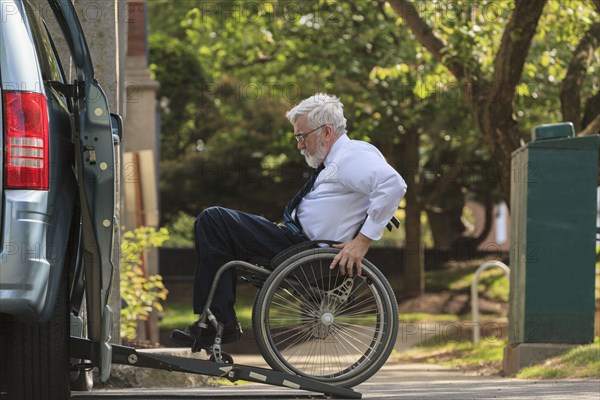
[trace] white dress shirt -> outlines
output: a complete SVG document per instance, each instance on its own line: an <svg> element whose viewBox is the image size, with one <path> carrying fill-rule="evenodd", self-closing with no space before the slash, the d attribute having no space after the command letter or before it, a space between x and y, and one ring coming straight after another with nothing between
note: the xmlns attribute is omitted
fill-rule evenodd
<svg viewBox="0 0 600 400"><path fill-rule="evenodd" d="M324 161L325 168L319 175L311 191L303 198L296 211L305 235L310 239L333 240L343 242L352 239L360 226L364 222L360 232L374 241L380 239L387 224L391 219L407 189L405 181L386 161L380 151L369 143L350 139L344 134L338 138Z"/></svg>

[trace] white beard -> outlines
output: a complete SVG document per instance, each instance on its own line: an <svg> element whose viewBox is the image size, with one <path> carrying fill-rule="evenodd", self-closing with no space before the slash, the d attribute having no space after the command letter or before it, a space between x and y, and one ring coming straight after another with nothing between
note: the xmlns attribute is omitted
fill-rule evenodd
<svg viewBox="0 0 600 400"><path fill-rule="evenodd" d="M304 156L307 163L310 167L315 169L319 167L323 162L326 157L327 153L326 147L317 142L317 148L315 154L310 155L306 149L301 150L301 154Z"/></svg>

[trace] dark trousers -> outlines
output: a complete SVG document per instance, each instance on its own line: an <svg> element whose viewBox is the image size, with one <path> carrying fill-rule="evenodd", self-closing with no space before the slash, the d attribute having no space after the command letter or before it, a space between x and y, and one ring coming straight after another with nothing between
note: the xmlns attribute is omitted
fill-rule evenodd
<svg viewBox="0 0 600 400"><path fill-rule="evenodd" d="M193 307L196 314L202 314L213 279L219 267L232 260L239 260L258 263L267 262L277 254L289 247L307 239L302 235L294 235L286 227L277 225L260 216L245 213L220 207L211 207L200 213L195 222L195 232L196 250L198 263L195 274ZM229 269L221 277L210 309L220 322L226 322L235 318L234 306L236 295L236 284L237 276L234 269Z"/></svg>

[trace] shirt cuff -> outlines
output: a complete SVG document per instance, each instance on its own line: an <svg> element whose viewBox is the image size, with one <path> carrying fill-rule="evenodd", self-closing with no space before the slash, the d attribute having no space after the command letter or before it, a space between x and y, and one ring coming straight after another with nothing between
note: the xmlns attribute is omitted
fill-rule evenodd
<svg viewBox="0 0 600 400"><path fill-rule="evenodd" d="M383 224L377 223L373 221L370 217L368 217L359 232L366 236L372 240L378 240L382 237L385 227L387 223Z"/></svg>

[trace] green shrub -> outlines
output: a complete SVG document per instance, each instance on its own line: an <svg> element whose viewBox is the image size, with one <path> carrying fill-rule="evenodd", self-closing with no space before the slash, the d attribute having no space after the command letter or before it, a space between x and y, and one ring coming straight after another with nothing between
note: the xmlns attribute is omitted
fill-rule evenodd
<svg viewBox="0 0 600 400"><path fill-rule="evenodd" d="M124 233L122 237L121 248L121 273L120 292L123 299L127 302L127 306L122 308L120 316L121 328L121 337L132 339L137 338L137 327L140 320L147 320L152 310L162 311L162 306L160 302L165 300L168 292L163 283L161 275L146 276L143 262L144 256L148 249L162 246L169 237L168 229L162 228L157 231L151 227L141 227Z"/></svg>
<svg viewBox="0 0 600 400"><path fill-rule="evenodd" d="M168 240L164 243L164 247L181 248L193 248L195 244L194 237L194 229L195 217L180 211L172 222L167 225L167 228L170 234Z"/></svg>

